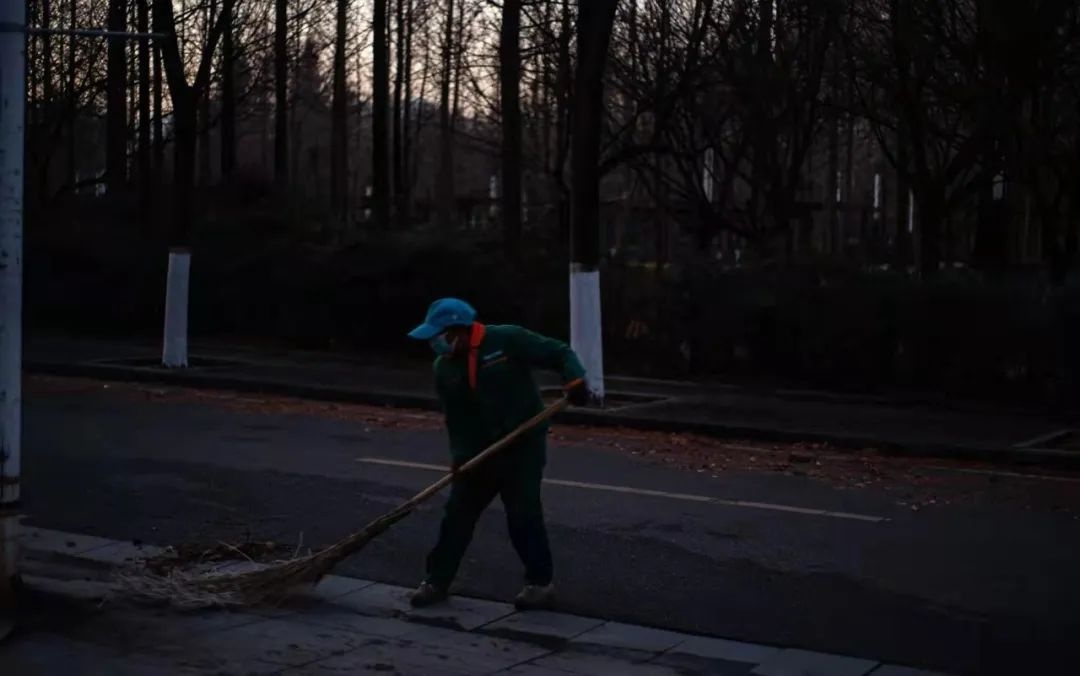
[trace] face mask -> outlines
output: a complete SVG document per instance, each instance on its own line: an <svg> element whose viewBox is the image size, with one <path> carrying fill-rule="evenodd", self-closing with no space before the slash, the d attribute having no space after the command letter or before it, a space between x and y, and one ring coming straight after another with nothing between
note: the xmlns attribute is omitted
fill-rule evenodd
<svg viewBox="0 0 1080 676"><path fill-rule="evenodd" d="M454 344L447 339L446 334L440 334L429 341L429 344L434 352L440 356L450 355L454 350Z"/></svg>

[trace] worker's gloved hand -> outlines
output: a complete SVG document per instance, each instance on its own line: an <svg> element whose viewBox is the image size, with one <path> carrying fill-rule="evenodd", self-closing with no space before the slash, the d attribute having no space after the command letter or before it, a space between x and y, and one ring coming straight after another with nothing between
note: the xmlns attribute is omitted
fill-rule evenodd
<svg viewBox="0 0 1080 676"><path fill-rule="evenodd" d="M581 407L586 406L588 402L588 390L584 379L579 379L565 385L565 392L568 400L571 405Z"/></svg>

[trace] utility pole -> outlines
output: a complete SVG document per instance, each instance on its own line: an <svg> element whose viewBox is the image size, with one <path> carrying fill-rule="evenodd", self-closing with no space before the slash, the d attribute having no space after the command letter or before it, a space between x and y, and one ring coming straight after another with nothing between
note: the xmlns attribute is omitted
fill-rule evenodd
<svg viewBox="0 0 1080 676"><path fill-rule="evenodd" d="M25 72L25 3L20 0L4 0L0 5L0 638L6 637L14 626L15 590L18 577L18 533L20 501L22 288L24 158Z"/></svg>

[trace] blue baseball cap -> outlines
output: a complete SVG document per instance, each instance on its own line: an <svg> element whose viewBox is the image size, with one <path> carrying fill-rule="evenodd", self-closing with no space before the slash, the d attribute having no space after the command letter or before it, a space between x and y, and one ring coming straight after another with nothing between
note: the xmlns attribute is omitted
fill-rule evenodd
<svg viewBox="0 0 1080 676"><path fill-rule="evenodd" d="M452 298L446 298L435 301L429 308L424 323L418 326L408 334L410 338L421 340L430 340L450 328L456 326L470 326L474 321L477 314L474 308L463 300Z"/></svg>

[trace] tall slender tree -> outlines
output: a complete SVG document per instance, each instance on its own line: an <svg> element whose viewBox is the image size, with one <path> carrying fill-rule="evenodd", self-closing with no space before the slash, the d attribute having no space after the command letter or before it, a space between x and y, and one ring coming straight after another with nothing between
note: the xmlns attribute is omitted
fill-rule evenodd
<svg viewBox="0 0 1080 676"><path fill-rule="evenodd" d="M202 47L194 80L189 82L189 74L181 55L176 28L176 21L171 0L153 0L153 23L155 32L165 34L161 39L163 63L168 83L174 125L173 202L171 211L173 220L172 238L175 245L189 245L193 211L192 191L195 179L198 112L199 101L206 93L209 85L213 58L222 30L220 16L212 17L207 37Z"/></svg>
<svg viewBox="0 0 1080 676"><path fill-rule="evenodd" d="M604 101L603 78L618 0L578 0L576 33L577 41L577 61L574 78L572 124L571 175L572 180L570 297L571 305L571 342L583 361L588 373L588 385L592 399L604 400L602 332L599 275L600 249L600 192L600 147L604 117Z"/></svg>
<svg viewBox="0 0 1080 676"><path fill-rule="evenodd" d="M289 182L288 93L288 0L275 0L274 68L275 98L274 119L275 123L274 146L274 169L275 183L279 191L285 190Z"/></svg>
<svg viewBox="0 0 1080 676"><path fill-rule="evenodd" d="M106 182L110 193L120 192L127 183L127 121L126 98L127 76L126 42L122 37L115 37L108 40L106 71ZM127 0L109 0L107 20L108 30L123 33L127 28Z"/></svg>
<svg viewBox="0 0 1080 676"><path fill-rule="evenodd" d="M455 0L447 0L446 18L443 28L441 52L439 125L439 165L436 183L438 202L438 218L440 227L445 231L453 224L454 196L454 144L451 123L451 84L454 79Z"/></svg>
<svg viewBox="0 0 1080 676"><path fill-rule="evenodd" d="M231 180L237 161L236 118L236 51L234 42L235 28L235 17L234 12L236 0L223 0L222 13L223 33L222 38L221 75L220 148L221 154L220 161L221 177L227 182Z"/></svg>
<svg viewBox="0 0 1080 676"><path fill-rule="evenodd" d="M349 0L337 0L335 40L333 67L333 91L331 129L331 203L334 214L340 220L347 218L348 196L348 173L347 146L348 140L347 121L346 55Z"/></svg>
<svg viewBox="0 0 1080 676"><path fill-rule="evenodd" d="M149 40L141 39L138 44L138 157L138 178L140 190L140 202L144 215L149 211L152 183L151 113L150 48ZM149 33L149 0L137 0L137 30L142 33Z"/></svg>
<svg viewBox="0 0 1080 676"><path fill-rule="evenodd" d="M403 224L403 193L405 177L404 164L404 142L403 135L406 131L403 122L403 99L405 75L406 50L405 0L396 0L395 7L394 37L395 45L395 68L392 98L392 140L391 144L392 190L396 222L399 229Z"/></svg>
<svg viewBox="0 0 1080 676"><path fill-rule="evenodd" d="M390 105L389 64L387 26L388 17L387 8L387 0L373 0L373 68L372 155L372 209L374 222L380 227L388 227L390 219L390 191L389 130L388 119Z"/></svg>
<svg viewBox="0 0 1080 676"><path fill-rule="evenodd" d="M500 106L502 117L501 180L501 216L504 235L504 243L509 254L516 255L519 246L522 227L522 144L523 140L520 95L520 82L522 74L520 37L522 6L521 0L503 0L499 50Z"/></svg>

